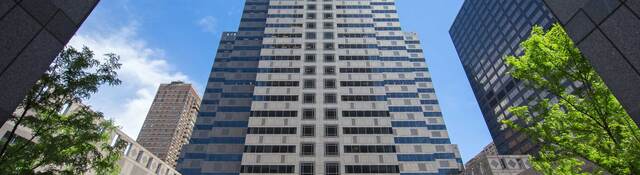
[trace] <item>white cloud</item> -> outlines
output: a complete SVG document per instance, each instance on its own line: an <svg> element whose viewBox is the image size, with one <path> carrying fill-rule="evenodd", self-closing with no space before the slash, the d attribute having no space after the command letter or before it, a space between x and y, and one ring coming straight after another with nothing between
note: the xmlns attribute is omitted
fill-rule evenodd
<svg viewBox="0 0 640 175"><path fill-rule="evenodd" d="M217 18L216 18L212 16L205 16L197 21L198 26L200 26L203 31L215 34L217 33L218 22Z"/></svg>
<svg viewBox="0 0 640 175"><path fill-rule="evenodd" d="M104 53L114 53L120 56L122 65L121 70L118 71L122 84L115 87L101 87L99 92L92 97L87 103L93 107L93 109L103 112L107 117L115 120L129 136L136 138L141 127L158 88L159 84L179 80L191 82L186 75L178 71L173 70L171 64L166 61L166 57L162 49L153 48L149 48L144 40L137 36L137 23L133 22L128 25L111 30L107 29L101 29L98 31L86 31L79 33L73 37L69 44L74 47L79 48L85 45L95 52L96 57L101 58Z"/></svg>

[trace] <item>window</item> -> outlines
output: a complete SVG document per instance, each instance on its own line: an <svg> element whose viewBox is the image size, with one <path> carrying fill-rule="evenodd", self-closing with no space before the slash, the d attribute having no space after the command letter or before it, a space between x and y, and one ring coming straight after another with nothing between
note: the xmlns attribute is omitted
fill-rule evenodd
<svg viewBox="0 0 640 175"><path fill-rule="evenodd" d="M258 81L260 82L256 82L256 86L272 86L276 87L281 86L288 86L286 87L293 86L299 86L299 81Z"/></svg>
<svg viewBox="0 0 640 175"><path fill-rule="evenodd" d="M268 95L263 96L259 95L257 95L253 97L254 102L255 101L298 101L298 96L296 95L272 95L274 96Z"/></svg>
<svg viewBox="0 0 640 175"><path fill-rule="evenodd" d="M335 50L335 48L334 43L324 43L324 49L327 50Z"/></svg>
<svg viewBox="0 0 640 175"><path fill-rule="evenodd" d="M315 155L315 144L313 143L302 143L301 148L301 155L304 156L311 156Z"/></svg>
<svg viewBox="0 0 640 175"><path fill-rule="evenodd" d="M326 10L332 10L332 5L330 4L325 4L324 6L323 4L323 9Z"/></svg>
<svg viewBox="0 0 640 175"><path fill-rule="evenodd" d="M394 145L345 145L344 148L344 152L347 153L395 153L396 149Z"/></svg>
<svg viewBox="0 0 640 175"><path fill-rule="evenodd" d="M150 168L153 162L153 159L151 158L149 158L146 166L147 169L151 169Z"/></svg>
<svg viewBox="0 0 640 175"><path fill-rule="evenodd" d="M335 89L336 87L336 80L334 79L325 79L324 82L324 88L327 89Z"/></svg>
<svg viewBox="0 0 640 175"><path fill-rule="evenodd" d="M339 154L339 147L337 143L326 143L325 146L325 155L330 156L338 156Z"/></svg>
<svg viewBox="0 0 640 175"><path fill-rule="evenodd" d="M342 116L345 117L388 117L390 116L389 111L342 111Z"/></svg>
<svg viewBox="0 0 640 175"><path fill-rule="evenodd" d="M388 127L343 127L342 130L343 130L343 134L393 134L393 132L392 128Z"/></svg>
<svg viewBox="0 0 640 175"><path fill-rule="evenodd" d="M304 87L304 88L308 89L312 89L316 87L315 82L317 82L313 79L306 79L303 81Z"/></svg>
<svg viewBox="0 0 640 175"><path fill-rule="evenodd" d="M144 152L145 151L139 151L137 155L135 160L137 161L135 162L140 162L143 156Z"/></svg>
<svg viewBox="0 0 640 175"><path fill-rule="evenodd" d="M309 4L308 6L307 4L307 9L310 10L316 10L316 5L314 4Z"/></svg>
<svg viewBox="0 0 640 175"><path fill-rule="evenodd" d="M335 67L331 66L325 66L324 69L324 74L327 75L335 75Z"/></svg>
<svg viewBox="0 0 640 175"><path fill-rule="evenodd" d="M252 127L247 129L247 134L296 134L297 127Z"/></svg>
<svg viewBox="0 0 640 175"><path fill-rule="evenodd" d="M315 110L313 109L303 109L303 114L302 119L305 120L311 120L315 119Z"/></svg>
<svg viewBox="0 0 640 175"><path fill-rule="evenodd" d="M371 174L373 173L378 174L395 173L399 173L399 167L396 165L345 165L345 172L348 173L362 173Z"/></svg>
<svg viewBox="0 0 640 175"><path fill-rule="evenodd" d="M327 104L332 104L337 103L337 95L335 94L329 93L331 94L324 94L324 103Z"/></svg>
<svg viewBox="0 0 640 175"><path fill-rule="evenodd" d="M316 48L316 44L314 43L305 43L305 49L308 50L315 50Z"/></svg>
<svg viewBox="0 0 640 175"><path fill-rule="evenodd" d="M301 163L300 168L300 175L314 175L314 163Z"/></svg>
<svg viewBox="0 0 640 175"><path fill-rule="evenodd" d="M306 103L315 103L315 94L304 94L303 97L303 102Z"/></svg>
<svg viewBox="0 0 640 175"><path fill-rule="evenodd" d="M323 38L326 39L334 39L334 33L332 32L324 32L323 34ZM326 29L326 26L325 27Z"/></svg>
<svg viewBox="0 0 640 175"><path fill-rule="evenodd" d="M328 55L324 55L324 62L335 62L335 55L329 54Z"/></svg>
<svg viewBox="0 0 640 175"><path fill-rule="evenodd" d="M326 125L325 128L325 137L337 137L338 135L338 126L334 125Z"/></svg>
<svg viewBox="0 0 640 175"><path fill-rule="evenodd" d="M252 173L257 174L270 173L281 174L290 173L294 173L295 166L293 165L242 165L241 168L241 173Z"/></svg>
<svg viewBox="0 0 640 175"><path fill-rule="evenodd" d="M250 116L251 117L297 117L298 111L251 111Z"/></svg>
<svg viewBox="0 0 640 175"><path fill-rule="evenodd" d="M314 13L307 13L307 19L316 19L316 14Z"/></svg>
<svg viewBox="0 0 640 175"><path fill-rule="evenodd" d="M313 75L315 74L315 70L316 70L315 66L305 66L304 69L304 74L307 75Z"/></svg>
<svg viewBox="0 0 640 175"><path fill-rule="evenodd" d="M337 109L325 109L325 119L328 120L337 120Z"/></svg>
<svg viewBox="0 0 640 175"><path fill-rule="evenodd" d="M306 23L306 28L309 29L315 29L316 27L316 23L314 22L310 22ZM315 38L315 32L313 38L314 40Z"/></svg>
<svg viewBox="0 0 640 175"><path fill-rule="evenodd" d="M306 33L305 34L305 38L308 39L316 39L316 33L314 32L308 32ZM309 23L312 24L314 23Z"/></svg>
<svg viewBox="0 0 640 175"><path fill-rule="evenodd" d="M308 54L306 55L305 56L305 62L315 62L316 58L316 55L312 54Z"/></svg>
<svg viewBox="0 0 640 175"><path fill-rule="evenodd" d="M244 147L244 152L249 153L295 153L296 149L294 145L248 145Z"/></svg>
<svg viewBox="0 0 640 175"><path fill-rule="evenodd" d="M324 22L323 24L323 28L326 29L333 29L334 27L333 23L331 22Z"/></svg>
<svg viewBox="0 0 640 175"><path fill-rule="evenodd" d="M324 19L333 19L333 14L331 13L324 13L323 17L324 15Z"/></svg>
<svg viewBox="0 0 640 175"><path fill-rule="evenodd" d="M340 174L340 170L339 166L340 167L338 163L325 163L325 175L338 175Z"/></svg>
<svg viewBox="0 0 640 175"><path fill-rule="evenodd" d="M387 101L387 100L386 96L382 95L342 95L341 97L342 101Z"/></svg>
<svg viewBox="0 0 640 175"><path fill-rule="evenodd" d="M314 137L315 135L315 126L313 125L303 125L302 128L302 136L305 137Z"/></svg>

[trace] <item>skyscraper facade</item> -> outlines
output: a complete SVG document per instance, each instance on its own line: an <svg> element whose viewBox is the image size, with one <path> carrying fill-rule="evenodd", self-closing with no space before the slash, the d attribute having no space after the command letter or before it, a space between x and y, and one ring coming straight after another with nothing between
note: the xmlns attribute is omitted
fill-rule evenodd
<svg viewBox="0 0 640 175"><path fill-rule="evenodd" d="M0 0L0 100L0 126L4 123L22 101L28 91L43 74L56 56L60 52L100 0Z"/></svg>
<svg viewBox="0 0 640 175"><path fill-rule="evenodd" d="M191 135L199 109L201 100L191 84L186 84L182 82L177 81L167 84L161 84L145 120L137 139L138 143L171 166L175 167L179 155L183 145L187 144Z"/></svg>
<svg viewBox="0 0 640 175"><path fill-rule="evenodd" d="M524 135L515 131L500 123L501 120L514 119L506 110L512 106L520 106L529 104L531 98L548 97L549 94L536 91L527 87L507 74L507 66L503 59L506 55L520 55L524 53L519 44L529 36L532 26L537 24L547 28L554 23L554 17L546 7L542 0L526 0L522 1L508 0L466 0L463 5L450 30L450 34L459 56L493 139L495 145L500 154L526 154L535 152L536 146Z"/></svg>
<svg viewBox="0 0 640 175"><path fill-rule="evenodd" d="M223 34L202 102L202 107L189 144L185 146L177 167L182 174L236 175L241 174L402 174L411 175L434 174L458 174L462 168L458 147L450 142L418 38L416 33L402 32L394 1L390 0L247 0L238 32L227 32Z"/></svg>

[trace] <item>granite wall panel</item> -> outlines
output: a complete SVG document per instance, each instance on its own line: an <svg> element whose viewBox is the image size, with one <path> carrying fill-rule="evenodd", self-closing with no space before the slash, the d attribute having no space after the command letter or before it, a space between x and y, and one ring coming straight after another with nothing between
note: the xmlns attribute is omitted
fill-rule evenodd
<svg viewBox="0 0 640 175"><path fill-rule="evenodd" d="M544 0L547 6L551 9L555 16L565 27L568 33L574 40L583 53L602 77L607 85L629 113L636 123L640 125L640 80L640 29L640 14L640 2L636 0L577 0L573 1L559 0Z"/></svg>
<svg viewBox="0 0 640 175"><path fill-rule="evenodd" d="M3 124L21 101L28 90L41 76L55 57L67 43L100 0L0 0L0 124Z"/></svg>

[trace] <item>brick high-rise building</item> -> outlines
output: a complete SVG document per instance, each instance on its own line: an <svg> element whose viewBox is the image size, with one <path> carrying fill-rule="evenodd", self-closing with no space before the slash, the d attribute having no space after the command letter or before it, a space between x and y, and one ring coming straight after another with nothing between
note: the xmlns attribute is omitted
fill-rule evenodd
<svg viewBox="0 0 640 175"><path fill-rule="evenodd" d="M64 47L100 0L0 0L0 122L0 126L5 122L23 99L28 91L43 74L56 56Z"/></svg>
<svg viewBox="0 0 640 175"><path fill-rule="evenodd" d="M148 150L172 166L174 166L182 148L188 141L194 126L195 120L200 107L200 98L194 89L191 84L187 84L177 81L169 84L161 84L145 120L145 121L136 141Z"/></svg>
<svg viewBox="0 0 640 175"><path fill-rule="evenodd" d="M182 174L236 175L241 174L375 174L458 174L462 168L457 146L451 143L440 110L417 34L402 31L394 0L247 0L238 32L227 32L223 34L203 99L201 111L189 144L185 146L177 167Z"/></svg>

